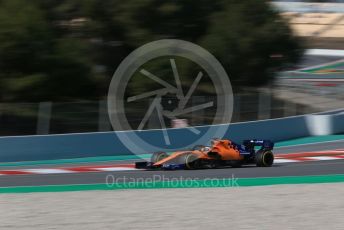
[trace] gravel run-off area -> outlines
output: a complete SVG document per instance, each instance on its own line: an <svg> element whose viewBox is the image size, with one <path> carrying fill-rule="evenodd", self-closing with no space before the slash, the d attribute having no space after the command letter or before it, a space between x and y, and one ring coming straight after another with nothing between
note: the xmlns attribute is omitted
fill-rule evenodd
<svg viewBox="0 0 344 230"><path fill-rule="evenodd" d="M0 229L30 229L34 230L41 229L136 229L249 229L322 229L343 229L344 223L344 183L334 183L332 184L284 185L249 187L174 189L153 189L131 190L42 193L6 194L0 194Z"/></svg>

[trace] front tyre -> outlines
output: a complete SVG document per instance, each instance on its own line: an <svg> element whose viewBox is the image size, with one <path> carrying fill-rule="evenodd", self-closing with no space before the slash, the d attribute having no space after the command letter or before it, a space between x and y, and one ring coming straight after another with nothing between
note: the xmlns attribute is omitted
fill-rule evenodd
<svg viewBox="0 0 344 230"><path fill-rule="evenodd" d="M168 157L168 154L164 152L155 152L151 157L151 162L154 163L158 162L162 160L163 160L163 159Z"/></svg>
<svg viewBox="0 0 344 230"><path fill-rule="evenodd" d="M264 151L258 150L255 157L256 163L256 165L259 167L271 167L274 161L274 156L272 152L270 151Z"/></svg>

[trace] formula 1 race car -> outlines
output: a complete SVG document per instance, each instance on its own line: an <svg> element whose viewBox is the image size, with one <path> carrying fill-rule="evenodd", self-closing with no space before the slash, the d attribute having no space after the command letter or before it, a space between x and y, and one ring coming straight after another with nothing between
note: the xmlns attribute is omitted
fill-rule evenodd
<svg viewBox="0 0 344 230"><path fill-rule="evenodd" d="M259 167L269 167L273 164L274 158L272 151L274 143L269 140L244 140L241 146L229 140L213 139L210 146L197 145L192 150L182 151L178 151L171 154L170 155L164 152L158 152L153 154L150 162L136 162L135 167L141 169L196 169L217 168L229 166L234 167L240 167L244 164L254 164ZM255 147L260 147L257 151Z"/></svg>

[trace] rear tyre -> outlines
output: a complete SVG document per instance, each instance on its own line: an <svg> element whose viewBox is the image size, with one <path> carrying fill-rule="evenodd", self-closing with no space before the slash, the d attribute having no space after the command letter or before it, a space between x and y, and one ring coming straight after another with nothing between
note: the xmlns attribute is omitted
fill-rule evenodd
<svg viewBox="0 0 344 230"><path fill-rule="evenodd" d="M256 154L255 158L256 162L256 165L259 167L268 167L272 166L274 160L274 156L272 152L270 151L263 151L259 150Z"/></svg>
<svg viewBox="0 0 344 230"><path fill-rule="evenodd" d="M152 163L156 163L156 162L160 161L165 158L168 157L168 154L164 152L158 152L154 153L151 157L151 161Z"/></svg>
<svg viewBox="0 0 344 230"><path fill-rule="evenodd" d="M190 169L188 170L197 169L201 168L201 163L199 159L198 155L195 154L191 152L184 154L179 158L180 164L184 165L185 169Z"/></svg>

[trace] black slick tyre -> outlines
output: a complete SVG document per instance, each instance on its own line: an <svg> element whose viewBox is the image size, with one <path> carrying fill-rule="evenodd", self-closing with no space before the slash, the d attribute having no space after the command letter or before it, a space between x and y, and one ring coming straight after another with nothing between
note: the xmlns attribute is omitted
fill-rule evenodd
<svg viewBox="0 0 344 230"><path fill-rule="evenodd" d="M274 156L272 152L270 151L258 151L255 156L256 164L259 167L271 167L274 161Z"/></svg>
<svg viewBox="0 0 344 230"><path fill-rule="evenodd" d="M160 161L165 158L168 157L168 154L164 152L158 152L154 153L151 157L151 161L152 163L156 163L156 162Z"/></svg>

